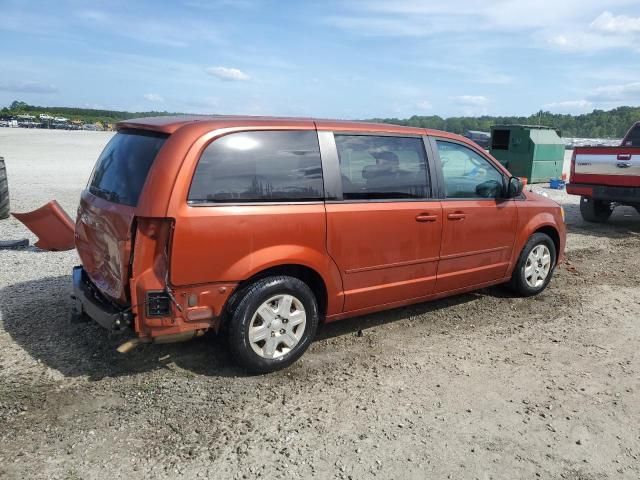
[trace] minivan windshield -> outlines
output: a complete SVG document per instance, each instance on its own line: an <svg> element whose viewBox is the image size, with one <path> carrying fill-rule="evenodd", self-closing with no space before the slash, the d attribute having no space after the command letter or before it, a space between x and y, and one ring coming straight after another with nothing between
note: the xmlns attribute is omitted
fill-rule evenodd
<svg viewBox="0 0 640 480"><path fill-rule="evenodd" d="M136 206L141 192L152 164L168 135L159 133L131 130L121 130L113 137L102 152L98 160L88 187L91 193L110 202L131 206Z"/></svg>

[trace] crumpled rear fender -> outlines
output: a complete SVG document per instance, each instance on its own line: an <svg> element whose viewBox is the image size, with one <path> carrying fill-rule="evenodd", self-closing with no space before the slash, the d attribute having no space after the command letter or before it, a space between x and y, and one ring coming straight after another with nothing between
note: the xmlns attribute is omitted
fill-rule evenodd
<svg viewBox="0 0 640 480"><path fill-rule="evenodd" d="M21 222L39 238L35 246L43 250L58 251L72 250L74 247L74 235L75 227L73 221L56 200L52 200L43 206L33 211L24 213L11 213L15 218Z"/></svg>

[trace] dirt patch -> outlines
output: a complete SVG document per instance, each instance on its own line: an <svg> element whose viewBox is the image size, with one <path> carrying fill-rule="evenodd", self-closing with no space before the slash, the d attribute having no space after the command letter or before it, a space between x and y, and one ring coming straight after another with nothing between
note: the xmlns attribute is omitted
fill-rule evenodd
<svg viewBox="0 0 640 480"><path fill-rule="evenodd" d="M92 325L66 326L69 303L63 293L68 280L64 275L2 289L3 343L28 354L13 360L3 354L0 381L0 421L3 425L1 463L8 478L105 478L114 474L131 477L299 478L434 477L472 478L477 477L602 478L639 475L640 444L636 429L630 427L640 415L638 377L640 292L637 288L639 239L615 240L613 251L581 249L568 253L568 264L560 267L548 291L531 299L516 298L498 287L437 302L413 306L325 326L309 352L291 369L273 375L248 377L230 367L223 342L211 337L188 344L144 347L123 358L113 351L118 341ZM39 292L27 303L10 302L22 291Z"/></svg>

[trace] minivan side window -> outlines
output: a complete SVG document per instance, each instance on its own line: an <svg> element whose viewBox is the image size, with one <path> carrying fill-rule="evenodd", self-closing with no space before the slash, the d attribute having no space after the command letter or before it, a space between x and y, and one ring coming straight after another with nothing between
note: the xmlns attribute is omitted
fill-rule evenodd
<svg viewBox="0 0 640 480"><path fill-rule="evenodd" d="M424 145L421 138L409 137L334 134L339 158L343 193L343 199L403 199L426 198L430 197L430 189Z"/></svg>
<svg viewBox="0 0 640 480"><path fill-rule="evenodd" d="M436 140L443 172L446 198L500 198L503 193L503 175L486 159L468 147L457 143Z"/></svg>
<svg viewBox="0 0 640 480"><path fill-rule="evenodd" d="M204 151L196 168L188 198L189 203L230 202L265 202L322 200L324 195L322 171L317 133L313 131L250 131L229 134L213 141Z"/></svg>

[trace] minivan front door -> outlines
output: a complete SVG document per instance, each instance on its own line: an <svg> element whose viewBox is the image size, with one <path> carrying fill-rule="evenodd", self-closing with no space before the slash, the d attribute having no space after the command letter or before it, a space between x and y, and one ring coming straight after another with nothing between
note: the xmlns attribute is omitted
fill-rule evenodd
<svg viewBox="0 0 640 480"><path fill-rule="evenodd" d="M514 200L501 198L503 191L503 174L481 155L463 144L438 139L436 143L442 169L445 198L442 202L443 230L437 281L434 292L439 293L456 290L501 279L506 275L512 252L517 224L517 209Z"/></svg>
<svg viewBox="0 0 640 480"><path fill-rule="evenodd" d="M344 311L351 312L428 296L434 289L436 278L442 227L442 214L440 201L430 199L431 190L424 143L421 137L384 136L336 133L331 139L335 139L339 165L339 199L326 202L327 222L327 249L341 271L345 298ZM326 148L326 142L321 142L321 148ZM324 132L319 132L321 140Z"/></svg>

